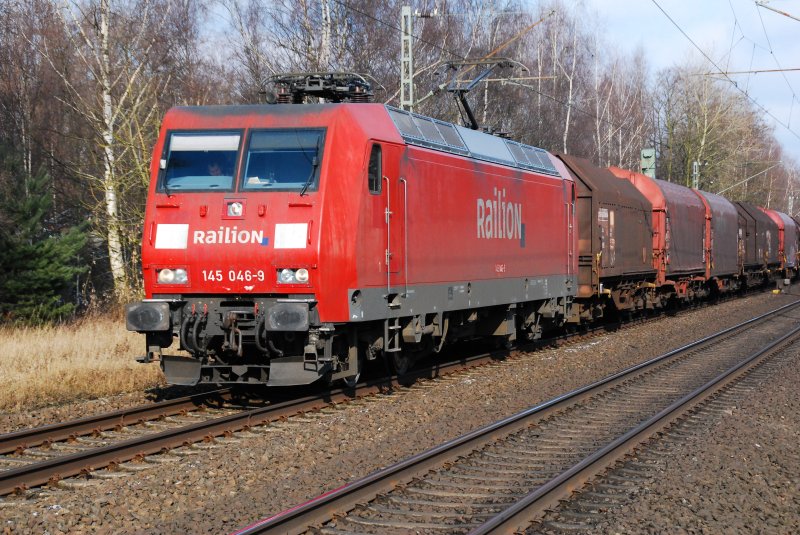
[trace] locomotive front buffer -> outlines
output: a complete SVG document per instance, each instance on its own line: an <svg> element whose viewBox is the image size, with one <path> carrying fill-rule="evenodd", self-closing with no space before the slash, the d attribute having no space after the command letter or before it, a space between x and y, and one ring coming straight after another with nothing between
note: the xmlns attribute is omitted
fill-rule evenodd
<svg viewBox="0 0 800 535"><path fill-rule="evenodd" d="M137 359L144 363L160 361L171 384L194 385L201 382L212 383L266 384L272 386L309 384L323 377L334 379L341 378L357 366L350 344L338 339L347 337L337 333L334 326L320 323L313 296L263 298L258 300L240 299L166 298L150 299L128 305L126 312L127 329L146 334L147 354ZM175 338L179 338L181 348L191 353L193 357L163 354L162 349L170 346ZM254 361L245 357L254 350L257 354L269 356ZM336 369L345 369L344 373L331 373Z"/></svg>

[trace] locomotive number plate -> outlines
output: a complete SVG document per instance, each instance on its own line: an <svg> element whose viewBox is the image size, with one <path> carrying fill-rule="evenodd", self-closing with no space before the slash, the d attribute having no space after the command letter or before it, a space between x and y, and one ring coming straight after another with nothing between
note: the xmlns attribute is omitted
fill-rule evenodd
<svg viewBox="0 0 800 535"><path fill-rule="evenodd" d="M250 270L202 270L203 280L207 282L221 282L225 281L230 282L252 282L256 281L260 282L264 282L266 277L263 270L252 271Z"/></svg>

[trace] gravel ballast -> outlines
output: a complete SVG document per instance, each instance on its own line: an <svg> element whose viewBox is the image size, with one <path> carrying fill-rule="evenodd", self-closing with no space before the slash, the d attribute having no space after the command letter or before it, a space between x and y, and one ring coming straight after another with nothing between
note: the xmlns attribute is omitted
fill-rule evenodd
<svg viewBox="0 0 800 535"><path fill-rule="evenodd" d="M761 381L748 397L726 407L709 427L662 459L662 472L658 477L639 485L640 490L635 501L617 510L597 526L596 533L688 533L707 534L730 533L768 533L781 534L800 533L800 393L800 347L796 344L785 351L792 356L790 361L765 381Z"/></svg>
<svg viewBox="0 0 800 535"><path fill-rule="evenodd" d="M353 402L317 415L294 419L236 439L222 441L210 449L177 451L183 455L163 456L158 466L117 478L90 481L91 485L81 489L48 491L0 503L0 517L6 530L15 533L219 533L231 531L261 517L273 514L373 471L530 406L791 301L788 295L759 294L680 314L562 348L543 350L436 382L427 383L389 395ZM125 405L121 397L106 403L42 409L30 414L3 415L2 425L8 429L105 411ZM771 453L776 459L789 454L787 462L797 466L797 423L794 419L794 453L784 444ZM774 395L784 397L797 410L796 389L775 389ZM638 532L636 523L618 525L619 532ZM782 497L797 508L796 490ZM783 464L766 463L758 468L780 470ZM735 448L735 432L722 441ZM773 446L762 443L759 451L765 454ZM762 478L791 477L767 472Z"/></svg>

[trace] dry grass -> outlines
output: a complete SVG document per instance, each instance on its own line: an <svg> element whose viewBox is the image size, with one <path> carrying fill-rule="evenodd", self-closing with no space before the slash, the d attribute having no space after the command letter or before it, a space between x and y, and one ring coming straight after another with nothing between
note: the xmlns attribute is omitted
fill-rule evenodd
<svg viewBox="0 0 800 535"><path fill-rule="evenodd" d="M37 407L50 404L104 396L148 388L163 383L163 375L156 364L144 365L135 362L135 357L144 353L144 336L126 331L124 322L116 318L88 318L71 325L36 327L0 328L0 410Z"/></svg>

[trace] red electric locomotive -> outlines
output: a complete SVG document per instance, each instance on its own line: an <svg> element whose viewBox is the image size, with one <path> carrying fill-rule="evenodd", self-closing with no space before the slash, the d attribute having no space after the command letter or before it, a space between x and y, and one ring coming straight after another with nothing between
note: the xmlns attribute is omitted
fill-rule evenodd
<svg viewBox="0 0 800 535"><path fill-rule="evenodd" d="M439 350L447 341L488 335L509 343L519 331L534 339L549 325L559 325L570 313L577 267L573 181L561 162L543 150L378 104L362 103L367 86L319 76L312 81L342 103L180 107L167 112L154 151L142 246L142 257L146 299L126 308L127 328L146 334L146 361L160 360L170 384L229 383L292 385L339 379L351 384L358 378L363 360L384 356L400 374L419 356ZM189 356L163 355L176 338Z"/></svg>

